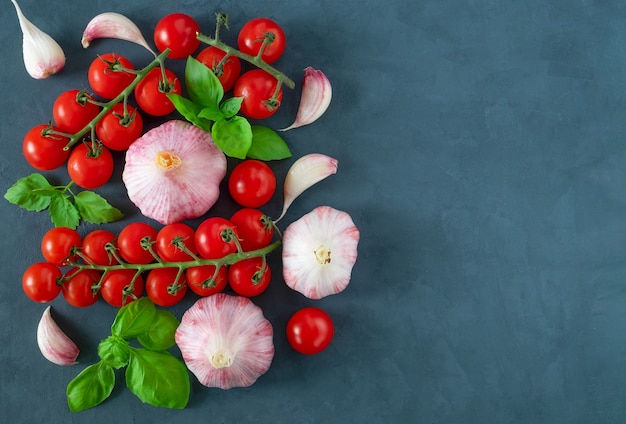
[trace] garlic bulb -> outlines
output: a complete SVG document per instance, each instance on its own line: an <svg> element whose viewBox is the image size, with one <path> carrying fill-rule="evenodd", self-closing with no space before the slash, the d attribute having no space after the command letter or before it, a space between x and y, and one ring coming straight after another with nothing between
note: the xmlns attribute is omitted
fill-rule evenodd
<svg viewBox="0 0 626 424"><path fill-rule="evenodd" d="M262 310L248 298L220 293L201 298L184 313L175 335L175 339L187 367L198 379L200 383L208 387L217 387L225 390L236 387L248 387L269 369L274 356L273 329L270 323L263 315Z"/></svg>
<svg viewBox="0 0 626 424"><path fill-rule="evenodd" d="M294 123L280 131L285 131L307 125L315 121L322 116L329 106L332 98L332 87L326 75L320 70L313 69L312 67L305 68L305 74L303 79L301 99Z"/></svg>
<svg viewBox="0 0 626 424"><path fill-rule="evenodd" d="M175 223L185 219L198 217L206 213L217 201L220 191L220 183L225 176L227 166L226 157L213 142L209 133L189 123L179 120L170 120L147 132L130 146L126 153L126 161L122 176L130 199L146 217L153 219L163 224Z"/></svg>
<svg viewBox="0 0 626 424"><path fill-rule="evenodd" d="M105 12L94 17L87 25L82 35L81 44L86 49L94 39L105 38L113 38L132 42L142 46L156 56L155 52L149 46L137 25L127 17L119 13L113 12Z"/></svg>
<svg viewBox="0 0 626 424"><path fill-rule="evenodd" d="M285 229L283 236L283 276L286 283L289 287L312 299L318 299L343 291L349 283L352 269L357 259L357 248L360 237L359 231L348 213L326 206L320 206L291 224Z"/></svg>
<svg viewBox="0 0 626 424"><path fill-rule="evenodd" d="M23 35L23 57L26 69L30 76L36 79L44 79L58 72L64 68L66 59L64 52L58 43L49 35L41 30L29 21L23 14L16 0L11 0L16 10Z"/></svg>
<svg viewBox="0 0 626 424"><path fill-rule="evenodd" d="M37 342L40 350L43 356L50 361L58 365L74 365L79 354L79 350L75 343L62 331L53 319L51 315L51 308L49 305L45 310L39 322L37 329Z"/></svg>

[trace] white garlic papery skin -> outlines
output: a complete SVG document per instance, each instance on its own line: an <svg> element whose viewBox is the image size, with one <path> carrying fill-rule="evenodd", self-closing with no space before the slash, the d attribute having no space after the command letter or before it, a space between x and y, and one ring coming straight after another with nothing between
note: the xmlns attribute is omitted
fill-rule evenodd
<svg viewBox="0 0 626 424"><path fill-rule="evenodd" d="M302 92L299 106L294 123L288 127L280 131L285 131L307 125L312 123L322 116L329 106L332 98L332 87L330 82L326 75L320 70L313 69L312 67L306 67L302 87Z"/></svg>
<svg viewBox="0 0 626 424"><path fill-rule="evenodd" d="M53 319L51 315L51 308L49 305L45 310L38 325L37 332L37 342L42 355L51 362L64 366L77 364L76 359L79 354L79 350L75 343L64 333Z"/></svg>
<svg viewBox="0 0 626 424"><path fill-rule="evenodd" d="M119 13L113 12L105 12L94 17L87 25L82 35L81 43L84 48L88 48L92 40L103 38L110 38L119 39L135 43L144 47L156 56L155 52L150 48L140 30L135 23L125 16Z"/></svg>
<svg viewBox="0 0 626 424"><path fill-rule="evenodd" d="M320 206L288 226L283 233L283 276L287 285L310 299L318 299L343 291L350 282L352 269L357 259L357 248L360 237L359 231L348 213L326 206Z"/></svg>
<svg viewBox="0 0 626 424"><path fill-rule="evenodd" d="M36 79L44 79L60 71L64 68L66 60L64 52L58 43L49 35L38 28L27 19L22 12L16 0L11 0L15 7L23 35L23 56L25 67L29 75Z"/></svg>
<svg viewBox="0 0 626 424"><path fill-rule="evenodd" d="M237 387L248 387L269 369L274 356L273 329L270 323L263 315L261 308L257 306L247 297L229 295L224 293L219 293L200 299L185 312L175 334L175 339L187 367L198 379L200 383L208 387L217 387L225 390Z"/></svg>

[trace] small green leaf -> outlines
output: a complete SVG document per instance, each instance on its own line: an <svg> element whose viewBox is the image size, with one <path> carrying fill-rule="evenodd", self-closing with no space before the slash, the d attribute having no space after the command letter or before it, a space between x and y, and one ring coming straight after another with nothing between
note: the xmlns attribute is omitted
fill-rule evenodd
<svg viewBox="0 0 626 424"><path fill-rule="evenodd" d="M208 107L205 107L199 112L198 116L205 119L212 121L220 121L226 118L222 112L218 107L212 106L206 106Z"/></svg>
<svg viewBox="0 0 626 424"><path fill-rule="evenodd" d="M201 62L190 56L186 62L185 75L185 84L191 101L203 107L218 107L224 95L223 88L219 80L209 68Z"/></svg>
<svg viewBox="0 0 626 424"><path fill-rule="evenodd" d="M240 110L243 99L243 97L233 97L224 101L220 106L221 112L226 119L230 118L236 115Z"/></svg>
<svg viewBox="0 0 626 424"><path fill-rule="evenodd" d="M246 157L265 161L285 159L291 157L292 155L288 146L278 133L267 127L258 125L254 125L252 128L252 143Z"/></svg>
<svg viewBox="0 0 626 424"><path fill-rule="evenodd" d="M76 412L88 409L97 406L110 396L115 384L115 374L113 368L101 361L86 368L68 384L66 391L68 405L71 411Z"/></svg>
<svg viewBox="0 0 626 424"><path fill-rule="evenodd" d="M128 364L130 356L130 346L127 341L117 336L110 336L100 342L98 346L98 354L103 362L116 369L120 369Z"/></svg>
<svg viewBox="0 0 626 424"><path fill-rule="evenodd" d="M183 117L196 126L206 131L210 131L212 122L200 117L199 114L202 109L202 106L196 104L190 100L177 94L168 94L167 96L174 105L176 109Z"/></svg>
<svg viewBox="0 0 626 424"><path fill-rule="evenodd" d="M124 216L120 210L112 206L102 197L96 193L91 191L80 191L74 198L74 203L78 211L81 218L86 221L95 224L99 224L117 221L123 218Z"/></svg>
<svg viewBox="0 0 626 424"><path fill-rule="evenodd" d="M183 409L188 403L190 392L190 384L189 375L184 364L167 351L155 351L144 349L137 349L133 348L125 376L127 387L143 402L156 406L179 409Z"/></svg>
<svg viewBox="0 0 626 424"><path fill-rule="evenodd" d="M6 200L29 211L34 211L38 212L44 210L50 205L51 197L58 194L43 175L35 173L25 177L21 178L11 187L7 191L4 196Z"/></svg>
<svg viewBox="0 0 626 424"><path fill-rule="evenodd" d="M79 226L80 220L79 211L75 205L69 200L68 196L64 194L60 194L51 198L49 209L49 213L52 221L56 227L68 227L74 229Z"/></svg>
<svg viewBox="0 0 626 424"><path fill-rule="evenodd" d="M111 329L112 335L126 339L133 338L145 333L149 330L153 322L155 316L156 310L154 303L147 297L143 297L135 301L131 302L120 308L112 325Z"/></svg>
<svg viewBox="0 0 626 424"><path fill-rule="evenodd" d="M249 123L244 117L236 116L228 120L224 120L215 122L211 131L212 136L215 143L226 155L244 160L252 142L252 131Z"/></svg>
<svg viewBox="0 0 626 424"><path fill-rule="evenodd" d="M159 309L161 310L157 310L151 327L146 333L142 334L137 337L138 342L147 349L156 351L165 350L175 345L175 333L177 328L180 323L176 316L169 311Z"/></svg>

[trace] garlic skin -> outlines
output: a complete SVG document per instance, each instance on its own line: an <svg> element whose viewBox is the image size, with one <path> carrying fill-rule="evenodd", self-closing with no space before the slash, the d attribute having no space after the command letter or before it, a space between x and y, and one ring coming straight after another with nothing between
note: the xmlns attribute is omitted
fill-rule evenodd
<svg viewBox="0 0 626 424"><path fill-rule="evenodd" d="M303 192L318 182L337 172L338 166L338 161L330 156L318 153L312 153L304 156L295 161L290 168L285 178L284 187L284 192L283 209L280 216L274 221L277 222L284 216L287 210L294 200Z"/></svg>
<svg viewBox="0 0 626 424"><path fill-rule="evenodd" d="M285 131L310 124L322 116L329 106L332 98L332 87L329 80L321 70L317 70L311 67L306 67L303 79L302 92L299 106L294 123L288 127L280 130Z"/></svg>
<svg viewBox="0 0 626 424"><path fill-rule="evenodd" d="M352 269L357 259L357 248L360 237L359 231L348 213L326 206L320 206L288 226L284 232L282 257L283 263L283 276L287 285L310 299L320 299L329 295L336 294L344 290L350 282Z"/></svg>
<svg viewBox="0 0 626 424"><path fill-rule="evenodd" d="M263 315L261 308L257 306L247 297L229 295L224 293L219 293L206 297L202 297L184 313L180 324L175 333L175 339L187 367L198 379L200 383L208 387L216 387L226 390L237 387L248 387L269 369L274 356L273 329L270 323Z"/></svg>
<svg viewBox="0 0 626 424"><path fill-rule="evenodd" d="M79 350L75 343L64 333L53 319L51 315L51 306L47 306L39 322L37 329L37 342L42 355L52 363L63 366L74 365L79 354Z"/></svg>
<svg viewBox="0 0 626 424"><path fill-rule="evenodd" d="M155 56L157 55L150 47L146 41L140 30L135 23L125 16L116 12L105 12L94 17L87 25L82 35L81 43L84 48L87 48L93 40L101 38L113 38L132 42L143 46Z"/></svg>
<svg viewBox="0 0 626 424"><path fill-rule="evenodd" d="M16 10L21 30L23 34L23 56L25 67L29 75L35 79L44 79L59 72L64 68L66 60L64 52L58 43L49 35L41 30L29 21L24 15L16 0L11 0Z"/></svg>

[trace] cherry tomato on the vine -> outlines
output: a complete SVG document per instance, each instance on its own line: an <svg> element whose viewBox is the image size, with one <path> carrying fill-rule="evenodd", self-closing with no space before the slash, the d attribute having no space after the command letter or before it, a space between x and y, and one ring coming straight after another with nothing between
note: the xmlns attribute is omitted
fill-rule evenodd
<svg viewBox="0 0 626 424"><path fill-rule="evenodd" d="M195 243L199 253L203 258L210 259L216 259L221 258L229 254L237 252L237 241L238 235L235 227L228 219L220 217L210 217L205 220L197 227L195 235Z"/></svg>
<svg viewBox="0 0 626 424"><path fill-rule="evenodd" d="M65 163L69 155L69 150L64 150L64 148L70 141L68 137L56 134L49 134L49 131L62 131L58 127L50 126L46 124L42 124L31 129L25 136L23 140L23 153L26 160L31 166L38 170L47 171L56 169Z"/></svg>
<svg viewBox="0 0 626 424"><path fill-rule="evenodd" d="M126 261L132 264L147 264L153 262L155 259L151 252L142 246L142 239L147 239L149 243L154 243L157 238L157 230L149 224L142 222L135 222L127 225L119 232L116 243L120 256Z"/></svg>
<svg viewBox="0 0 626 424"><path fill-rule="evenodd" d="M252 208L258 208L266 204L273 197L276 187L276 178L274 173L270 167L264 162L254 159L248 159L241 162L234 167L228 179L228 185L229 191L233 199L239 204L245 207Z"/></svg>
<svg viewBox="0 0 626 424"><path fill-rule="evenodd" d="M97 156L94 156L92 148L84 143L82 143L73 148L68 160L68 173L71 179L79 186L86 189L92 189L97 188L105 184L112 176L114 169L114 160L109 150L105 146L100 146Z"/></svg>
<svg viewBox="0 0 626 424"><path fill-rule="evenodd" d="M273 63L283 54L286 44L286 38L283 29L273 20L266 18L254 18L247 22L241 29L238 35L238 46L240 51L253 56L257 55L266 36L269 33L273 34L273 41L264 48L261 58L267 63Z"/></svg>
<svg viewBox="0 0 626 424"><path fill-rule="evenodd" d="M118 103L112 107L110 111L101 118L96 125L96 134L98 138L104 146L112 150L121 151L127 150L130 145L142 135L143 129L143 119L139 111L131 105L127 105L127 114L124 113L124 104Z"/></svg>
<svg viewBox="0 0 626 424"><path fill-rule="evenodd" d="M88 70L88 79L90 86L94 93L103 98L109 100L117 96L132 83L136 75L124 69L134 70L134 66L126 57L113 53L106 53L99 56L93 60Z"/></svg>
<svg viewBox="0 0 626 424"><path fill-rule="evenodd" d="M91 102L92 96L82 90L73 89L64 92L58 96L53 105L52 113L55 125L63 131L70 134L74 134L78 132L88 125L98 114L101 111L99 106Z"/></svg>
<svg viewBox="0 0 626 424"><path fill-rule="evenodd" d="M78 268L72 268L65 277L66 279L63 283L61 290L64 298L70 305L81 308L90 306L96 303L99 298L98 292L94 290L98 283L101 277L101 273L99 271L92 269L79 270Z"/></svg>
<svg viewBox="0 0 626 424"><path fill-rule="evenodd" d="M274 226L272 220L260 210L252 208L242 208L234 213L230 220L237 228L240 243L244 251L250 251L262 248L270 244L274 235Z"/></svg>
<svg viewBox="0 0 626 424"><path fill-rule="evenodd" d="M22 277L22 286L25 293L30 299L36 302L46 303L55 299L61 291L61 286L58 281L62 276L62 272L56 265L46 262L37 262L27 268Z"/></svg>
<svg viewBox="0 0 626 424"><path fill-rule="evenodd" d="M253 69L242 74L235 84L233 93L234 97L239 97L243 98L240 111L244 115L253 119L264 119L273 115L278 109L282 100L283 91L280 87L272 105L270 102L276 92L278 83L277 79L262 69Z"/></svg>
<svg viewBox="0 0 626 424"><path fill-rule="evenodd" d="M145 288L147 296L157 305L165 307L173 306L181 301L184 297L187 291L187 284L184 271L176 281L179 269L177 268L156 268L148 272L145 282Z"/></svg>
<svg viewBox="0 0 626 424"><path fill-rule="evenodd" d="M42 255L46 261L59 266L66 265L69 259L75 260L77 258L71 255L71 251L73 247L80 248L82 244L82 237L76 230L66 227L54 227L46 232L42 238L41 247Z"/></svg>
<svg viewBox="0 0 626 424"><path fill-rule="evenodd" d="M327 313L319 308L311 307L305 307L292 315L287 324L286 333L289 344L297 351L304 354L317 354L324 350L331 342L334 334L334 325L331 319Z"/></svg>
<svg viewBox="0 0 626 424"><path fill-rule="evenodd" d="M212 70L219 80L223 87L223 90L226 92L233 88L237 79L241 73L241 62L238 57L230 55L223 64L219 66L226 54L223 50L213 46L208 46L199 52L196 59L204 64L210 69Z"/></svg>
<svg viewBox="0 0 626 424"><path fill-rule="evenodd" d="M178 262L189 261L193 259L187 252L178 247L176 243L180 242L184 243L184 247L194 254L197 254L197 249L195 243L195 231L189 226L183 223L173 223L166 225L160 229L157 235L155 245L158 256L165 261L170 262Z"/></svg>
<svg viewBox="0 0 626 424"><path fill-rule="evenodd" d="M116 235L108 230L98 229L89 233L84 237L82 245L81 252L86 258L88 262L91 262L96 265L114 265L118 263L116 259L106 250L106 245L114 242Z"/></svg>
<svg viewBox="0 0 626 424"><path fill-rule="evenodd" d="M196 36L200 31L199 26L195 19L188 15L183 13L171 13L160 20L157 24L154 31L154 40L158 50L162 52L168 47L171 51L167 57L174 59L178 59L185 58L195 52L201 43Z"/></svg>
<svg viewBox="0 0 626 424"><path fill-rule="evenodd" d="M271 271L269 265L264 261L263 257L254 257L247 259L241 260L229 266L228 279L230 287L240 296L251 297L256 296L264 292L267 288L271 280Z"/></svg>
<svg viewBox="0 0 626 424"><path fill-rule="evenodd" d="M151 70L135 87L134 91L135 99L139 107L145 112L154 116L164 116L174 111L175 107L166 94L182 94L182 87L180 81L172 71L168 69L165 70L166 78L167 82L163 79L161 67L158 67Z"/></svg>
<svg viewBox="0 0 626 424"><path fill-rule="evenodd" d="M205 297L213 294L222 292L226 287L228 280L228 268L225 266L221 266L216 274L216 266L212 265L199 266L191 267L186 270L186 276L189 289L198 295Z"/></svg>
<svg viewBox="0 0 626 424"><path fill-rule="evenodd" d="M108 303L113 306L118 308L138 299L142 296L144 287L144 281L141 275L136 276L136 270L132 269L110 270L104 277L100 289L101 297Z"/></svg>

